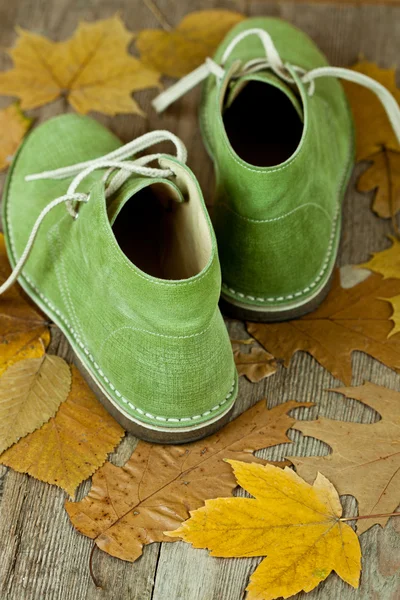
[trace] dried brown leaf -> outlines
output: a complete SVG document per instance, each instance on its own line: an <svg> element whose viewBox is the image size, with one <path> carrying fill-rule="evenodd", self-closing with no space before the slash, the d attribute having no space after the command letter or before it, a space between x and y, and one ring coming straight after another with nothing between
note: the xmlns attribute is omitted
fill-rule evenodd
<svg viewBox="0 0 400 600"><path fill-rule="evenodd" d="M287 413L293 408L310 405L293 402L287 402L267 411L264 401L260 401L220 431L210 437L191 444L178 446L163 446L140 442L128 462L122 467L117 467L108 462L93 476L91 492L81 501L76 503L66 502L66 509L75 528L85 535L93 539L99 548L116 557L133 562L141 555L143 546L158 541L172 541L162 532L175 530L189 515L189 511L200 507L205 499L230 495L236 485L231 469L224 459L229 458L246 462L267 462L254 457L253 451L289 441L285 434L294 421Z"/></svg>
<svg viewBox="0 0 400 600"><path fill-rule="evenodd" d="M247 323L247 330L268 351L278 359L282 359L287 368L293 355L298 351L305 351L310 354L335 377L345 383L350 385L352 375L351 356L354 351L363 351L393 369L400 370L400 334L389 336L393 327L392 318L392 307L387 299L400 294L400 279L384 279L381 275L373 274L359 284L347 289L340 288L339 272L337 272L332 288L327 298L316 311L297 320L278 323Z"/></svg>
<svg viewBox="0 0 400 600"><path fill-rule="evenodd" d="M400 498L400 393L372 383L367 383L359 387L339 388L332 390L349 398L356 399L377 411L382 418L378 422L370 424L338 421L321 417L315 421L297 421L294 427L306 435L322 440L331 447L332 452L326 456L318 457L288 457L295 466L300 476L311 484L318 472L323 472L336 487L340 495L351 494L357 499L360 515L391 513L399 506ZM389 517L375 518L357 521L357 532L361 534L375 524L386 525Z"/></svg>
<svg viewBox="0 0 400 600"><path fill-rule="evenodd" d="M277 368L277 363L275 359L272 355L261 348L253 347L250 352L246 353L236 350L234 353L234 358L239 376L243 375L246 376L249 381L255 383L260 381L265 378L270 376L276 372Z"/></svg>
<svg viewBox="0 0 400 600"><path fill-rule="evenodd" d="M358 182L358 190L363 191L377 190L373 204L373 210L381 217L387 218L392 217L400 208L400 146L383 106L375 94L361 85L346 81L343 84L347 93L353 112L356 128L356 157L358 161L368 161L372 164L361 176ZM372 77L386 87L400 104L400 92L396 84L396 69L382 69L375 64L367 61L360 61L351 68L356 71Z"/></svg>

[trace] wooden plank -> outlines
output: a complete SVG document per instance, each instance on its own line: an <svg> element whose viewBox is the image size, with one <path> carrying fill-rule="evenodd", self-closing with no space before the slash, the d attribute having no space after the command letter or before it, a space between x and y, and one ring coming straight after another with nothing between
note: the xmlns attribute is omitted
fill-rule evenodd
<svg viewBox="0 0 400 600"><path fill-rule="evenodd" d="M117 598L123 600L237 600L243 598L248 578L258 563L258 559L219 560L181 543L154 545L145 548L144 555L133 565L112 558L97 550L94 557L95 574L104 585L103 591L96 590L89 576L87 565L92 543L73 530L63 509L65 493L0 466L0 598L7 600L111 600ZM311 34L334 64L349 65L355 60L360 52L386 66L394 64L399 56L399 9L389 6L336 6L325 4L276 3L260 1L194 0L190 5L190 11L215 6L286 18ZM373 411L324 391L338 383L308 355L298 354L288 370L281 368L275 376L256 385L242 379L236 415L266 395L271 406L292 398L317 402L318 408L308 411L307 419L319 414L341 419L371 422L376 416ZM339 597L345 600L394 600L400 597L400 550L396 534L390 524L384 531L376 527L362 536L364 570L361 590L355 593L335 576L316 591L308 595L309 599L335 600ZM212 166L202 145L195 118L199 94L198 89L176 104L163 116L156 116L149 106L154 91L140 93L140 102L149 115L146 119L130 116L120 116L114 119L95 115L125 141L155 127L170 129L182 137L189 149L189 164L198 176L207 201L213 197ZM13 25L17 24L61 40L71 34L80 19L93 20L113 15L116 8L112 0L96 0L90 3L58 0L50 4L44 0L16 0L0 7L0 32L3 47L14 41ZM357 194L351 185L345 204L344 234L341 251L341 264L366 260L370 251L384 248L388 244L384 235L390 231L389 223L376 218L369 209L371 196ZM399 377L365 355L356 354L354 358L354 384L366 379L400 390ZM130 30L157 26L155 18L141 1L121 0L118 7ZM327 450L326 445L293 432L294 446L276 448L259 454L268 458L278 458L288 453L317 454ZM173 26L187 11L187 3L163 0L156 3ZM32 112L39 122L66 110L63 100ZM128 436L112 459L117 464L124 464L136 442L133 436ZM66 340L56 331L53 336L52 351L68 359L73 359ZM238 336L243 335L242 324L229 321L228 326ZM0 70L10 66L10 61L3 54L0 58ZM349 514L355 510L355 501L347 500L346 509ZM78 498L87 493L89 485L84 484L79 491ZM0 105L5 106L9 102L1 98Z"/></svg>

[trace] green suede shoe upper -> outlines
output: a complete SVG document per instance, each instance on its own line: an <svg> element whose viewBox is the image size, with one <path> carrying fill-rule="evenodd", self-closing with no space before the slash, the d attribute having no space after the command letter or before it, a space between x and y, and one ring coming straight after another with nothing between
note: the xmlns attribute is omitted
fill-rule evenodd
<svg viewBox="0 0 400 600"><path fill-rule="evenodd" d="M225 74L220 78L210 74L204 86L201 107L201 126L204 140L215 165L217 184L214 219L222 271L222 291L226 298L249 305L277 309L307 302L329 279L335 262L340 235L341 214L340 209L345 187L353 164L354 149L352 120L342 86L335 78L327 77L315 80L312 85L302 82L300 74L327 64L326 59L306 35L288 23L275 18L254 18L243 21L233 28L215 54L214 61L219 64L228 45L241 32L255 28L268 32L294 84L290 84L267 69L237 78L237 71L250 60L265 58L265 51L259 37L252 34L238 42L224 64ZM289 99L303 121L303 130L299 146L285 162L273 166L261 167L245 161L233 149L224 124L223 113L235 100L248 80L263 82L279 88ZM257 118L268 121L276 119L275 113L266 106Z"/></svg>
<svg viewBox="0 0 400 600"><path fill-rule="evenodd" d="M94 171L81 182L77 191L91 195L79 206L78 218L73 219L62 204L56 207L45 217L19 281L24 288L64 331L84 365L119 409L139 422L162 427L186 427L205 422L224 413L234 400L237 390L237 377L228 335L217 305L220 292L220 268L214 235L197 181L189 169L173 157L165 154L159 164L175 173L168 179L132 175L110 198L105 197L104 169ZM25 177L34 173L56 169L104 155L121 146L120 141L96 121L75 115L65 115L44 123L29 135L19 152L10 171L4 199L3 220L9 257L13 266L19 259L38 215L52 200L65 194L71 179L42 179L26 182ZM127 258L117 242L112 226L126 202L134 203L138 191L158 181L170 187L171 193L193 221L192 228L203 230L204 247L195 248L205 265L198 273L184 278L164 279L147 274ZM189 263L194 252L189 232L181 235Z"/></svg>

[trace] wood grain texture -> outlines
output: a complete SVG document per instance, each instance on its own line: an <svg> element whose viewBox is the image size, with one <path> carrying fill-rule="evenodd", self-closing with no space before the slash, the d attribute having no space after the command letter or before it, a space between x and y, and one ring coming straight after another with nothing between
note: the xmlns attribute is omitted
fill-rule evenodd
<svg viewBox="0 0 400 600"><path fill-rule="evenodd" d="M0 466L0 599L6 600L241 600L250 575L259 559L216 559L183 543L154 544L146 548L142 557L135 564L123 563L96 550L94 557L94 572L103 586L102 590L96 589L89 576L88 565L92 542L74 531L63 508L65 496L62 491ZM190 11L214 7L241 10L250 15L274 15L287 19L310 34L334 64L348 66L361 54L383 66L391 66L400 60L400 10L389 0L387 5L300 3L257 0L191 0ZM339 384L307 354L297 353L287 371L281 367L275 375L257 384L252 384L241 377L239 399L235 409L235 416L266 395L270 407L291 399L316 402L316 408L296 411L298 418L313 418L319 415L368 423L378 418L375 412L355 401L344 399L325 390ZM72 33L80 19L93 20L110 16L119 10L129 29L158 26L155 19L142 0L0 0L0 37L2 47L11 45L15 38L13 27L19 25L61 40ZM397 600L400 596L400 540L391 523L384 531L376 526L361 537L364 556L362 582L359 591L353 591L335 576L307 596L309 600ZM121 116L112 119L99 115L94 115L125 141L154 128L170 129L184 140L189 150L189 164L199 178L207 202L211 203L214 181L211 163L203 147L196 120L199 90L194 90L162 116L156 116L149 106L155 91L137 94L149 117ZM340 264L366 261L371 251L381 250L390 244L384 235L390 232L390 223L379 219L370 211L371 195L356 193L353 180L346 197ZM358 352L353 359L354 374L353 386L367 380L400 390L400 376ZM293 430L290 434L293 443L258 453L265 458L278 459L288 454L323 454L329 450L321 441L305 438ZM173 0L158 0L157 4L173 26L190 10L187 2ZM32 112L38 123L69 109L60 101ZM73 356L67 342L55 329L50 351L73 361ZM112 459L117 464L123 464L136 444L133 436L127 436ZM228 326L236 340L246 336L241 323L229 321ZM345 498L346 514L354 514L356 504L353 498ZM9 68L10 60L1 52L0 69ZM84 483L79 490L78 499L87 493L90 484ZM10 103L2 97L0 107ZM296 600L303 600L306 596L300 593Z"/></svg>

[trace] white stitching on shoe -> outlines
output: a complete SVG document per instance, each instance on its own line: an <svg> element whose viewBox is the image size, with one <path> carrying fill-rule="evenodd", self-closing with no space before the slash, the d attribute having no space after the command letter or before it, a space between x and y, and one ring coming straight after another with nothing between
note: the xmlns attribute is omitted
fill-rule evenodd
<svg viewBox="0 0 400 600"><path fill-rule="evenodd" d="M238 165L251 172L263 175L282 171L290 167L302 153L305 146L306 146L305 142L309 128L303 138L302 136L301 142L298 148L289 159L280 166L275 168L267 167L257 167L253 168L247 165L245 161L241 160L234 152L225 136L222 136L222 140L225 147L230 155ZM209 139L211 138L210 133L211 129L210 124L210 117L207 111L204 111L204 118L205 130ZM217 97L218 97L221 85L221 81L219 88L217 84ZM205 86L208 86L210 79L208 79Z"/></svg>
<svg viewBox="0 0 400 600"><path fill-rule="evenodd" d="M56 275L58 278L58 283L61 295L64 302L66 312L75 328L79 329L80 324L72 299L69 288L68 289L65 267L61 254L61 248L59 230L60 222L69 217L67 213L64 218L54 224L47 233L47 241L50 242L51 249L54 259L54 263ZM59 262L55 260L57 253L59 257ZM54 254L53 246L56 248L56 254Z"/></svg>
<svg viewBox="0 0 400 600"><path fill-rule="evenodd" d="M325 208L316 203L312 202L308 202L297 207L277 217L269 219L256 219L247 217L240 214L235 211L226 203L222 203L218 204L218 208L222 206L234 214L234 216L249 222L262 224L274 222L282 220L290 216L294 213L307 207L314 207L320 210L328 219L331 224L332 220L332 217Z"/></svg>
<svg viewBox="0 0 400 600"><path fill-rule="evenodd" d="M238 292L232 288L227 286L223 281L222 287L229 291L232 295L236 295L242 298L244 297L252 301L256 300L260 302L268 303L273 302L281 302L281 301L293 299L293 296L298 297L303 295L309 292L311 288L315 287L318 282L320 281L328 267L333 250L333 243L337 230L337 225L340 214L341 205L338 204L332 225L332 229L329 242L326 256L322 266L315 279L304 289L293 294L289 294L285 296L273 297L256 297ZM340 188L342 187L343 180L342 176Z"/></svg>
<svg viewBox="0 0 400 600"><path fill-rule="evenodd" d="M235 379L227 395L220 403L211 409L199 415L197 414L191 417L177 418L168 418L147 413L135 406L129 401L110 383L108 387L109 387L115 391L115 395L121 399L124 403L129 405L131 409L144 416L166 422L185 422L195 420L197 420L202 417L208 416L211 412L216 410L224 405L232 395L235 387ZM39 291L33 282L26 274L21 277L24 277L30 285L47 305L50 306L50 301L42 294ZM85 347L83 349L85 353L90 359L102 379L107 383L108 381L98 365L94 360L92 356ZM70 325L66 319L60 314L59 316L68 328L79 345L81 345L81 341L77 335L71 331ZM15 250L12 238L9 237L15 253ZM10 225L8 222L8 227L10 231Z"/></svg>
<svg viewBox="0 0 400 600"><path fill-rule="evenodd" d="M255 300L266 303L293 299L293 296L297 298L309 292L311 288L315 287L317 283L321 280L328 266L333 250L333 242L336 234L338 221L341 211L341 202L337 206L335 215L333 220L331 233L326 256L323 264L316 278L304 289L293 294L279 297L258 298ZM222 287L228 290L231 294L236 295L241 298L245 297L246 299L254 300L254 297L238 292L232 288L227 286L223 281L222 283ZM339 190L342 189L347 171L352 151L350 146L349 156L347 161L346 161L340 181Z"/></svg>
<svg viewBox="0 0 400 600"><path fill-rule="evenodd" d="M174 340L179 339L189 339L197 337L204 334L211 328L213 324L213 320L211 320L209 324L206 328L199 332L191 334L183 335L178 335L176 336L164 334L159 333L132 326L124 326L116 329L111 332L103 341L99 349L99 356L102 356L103 348L114 335L119 332L126 329L143 333L150 335Z"/></svg>
<svg viewBox="0 0 400 600"><path fill-rule="evenodd" d="M333 249L333 244L337 229L337 225L341 212L342 204L339 202L336 209L332 224L332 229L325 259L320 271L314 280L305 289L285 296L277 297L270 297L264 298L258 297L256 300L260 302L267 303L285 300L290 300L294 297L298 298L308 292L311 288L315 287L322 278L329 264ZM353 150L352 151L353 145L350 143L348 156L341 176L338 188L338 194L342 190L348 170ZM253 301L254 297L236 291L222 282L222 287L226 289L234 295L236 295L241 298L244 297Z"/></svg>
<svg viewBox="0 0 400 600"><path fill-rule="evenodd" d="M56 310L55 312L64 323L78 344L83 350L85 354L99 373L107 386L114 391L115 395L120 398L124 403L129 405L131 409L141 415L144 415L150 418L172 423L187 422L185 421L197 420L202 417L208 416L211 412L210 410L205 412L200 415L197 414L192 417L176 418L168 418L147 413L135 406L124 397L109 381L103 373L91 354L88 349L84 346L79 337L66 318L62 315L60 311ZM42 294L30 278L25 274L20 276L25 279L47 306L52 307L52 303ZM9 219L9 214L7 210L6 214L7 226L10 233L10 242L14 256L16 255L16 251L13 237L11 231L11 225ZM219 403L218 407L222 407L229 399L232 395L236 384L236 380L234 380L228 393L223 400ZM12 173L9 189L9 194L12 186L13 175Z"/></svg>
<svg viewBox="0 0 400 600"><path fill-rule="evenodd" d="M227 286L223 281L222 287L229 291L233 295L246 298L253 301L257 300L257 301L266 303L275 302L280 302L286 300L293 299L293 296L298 297L307 293L320 281L328 267L333 250L333 243L337 229L337 224L340 213L340 204L337 208L334 219L326 256L323 264L316 278L304 289L295 293L284 296L274 297L256 297L238 292L232 288Z"/></svg>

